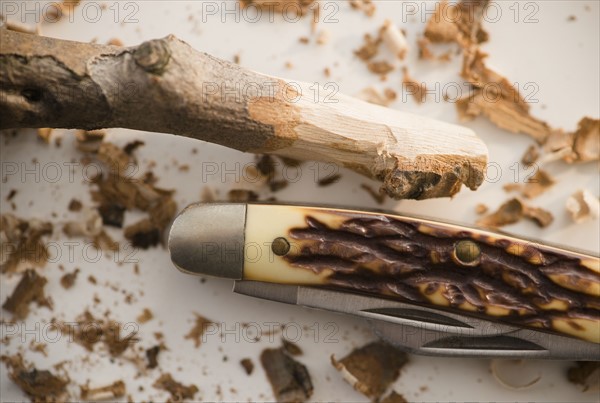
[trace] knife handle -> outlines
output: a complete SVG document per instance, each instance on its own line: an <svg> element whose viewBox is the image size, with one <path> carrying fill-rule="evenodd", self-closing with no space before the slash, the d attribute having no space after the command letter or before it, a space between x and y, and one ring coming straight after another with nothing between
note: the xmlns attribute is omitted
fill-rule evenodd
<svg viewBox="0 0 600 403"><path fill-rule="evenodd" d="M529 327L600 343L600 266L598 257L516 238L508 235L416 218L375 212L299 206L248 204L246 214L243 279L257 281L326 287L344 291L356 292L464 313L519 326Z"/></svg>

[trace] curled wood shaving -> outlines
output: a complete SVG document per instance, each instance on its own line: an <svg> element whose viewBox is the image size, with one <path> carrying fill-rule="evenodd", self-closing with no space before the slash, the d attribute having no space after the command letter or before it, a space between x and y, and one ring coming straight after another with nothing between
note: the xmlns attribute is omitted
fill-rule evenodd
<svg viewBox="0 0 600 403"><path fill-rule="evenodd" d="M91 388L87 385L83 386L80 386L80 398L83 400L101 401L110 400L118 398L125 396L126 392L126 388L125 383L121 380L120 380L112 383L112 384L101 387Z"/></svg>
<svg viewBox="0 0 600 403"><path fill-rule="evenodd" d="M543 147L545 154L540 161L545 162L561 159L568 163L574 163L600 160L600 120L584 117L579 121L577 130L573 132L565 132L561 130L554 130L550 135L545 143Z"/></svg>
<svg viewBox="0 0 600 403"><path fill-rule="evenodd" d="M378 341L366 345L353 351L338 362L332 354L331 361L336 369L341 372L345 380L356 390L374 401L378 401L385 393L389 387L398 377L403 366L408 362L408 358L407 354L386 343Z"/></svg>
<svg viewBox="0 0 600 403"><path fill-rule="evenodd" d="M261 353L260 360L265 371L277 402L302 402L308 400L311 396L313 392L313 387L310 375L306 367L302 364L291 357L283 347L275 349L266 349Z"/></svg>
<svg viewBox="0 0 600 403"><path fill-rule="evenodd" d="M49 253L45 244L41 238L52 234L53 230L53 225L49 222L42 221L38 219L22 219L12 214L8 213L0 215L0 272L5 273L11 273L19 271L23 266L27 265L35 267L44 267L49 257Z"/></svg>
<svg viewBox="0 0 600 403"><path fill-rule="evenodd" d="M541 378L540 372L533 376L528 376L527 369L524 365L527 362L523 360L505 360L495 359L490 361L490 370L495 380L503 386L509 389L516 390L520 390L528 388L539 382Z"/></svg>
<svg viewBox="0 0 600 403"><path fill-rule="evenodd" d="M597 219L600 215L600 202L598 198L593 195L587 190L579 190L573 194L567 199L566 208L574 222L580 223L590 219Z"/></svg>
<svg viewBox="0 0 600 403"><path fill-rule="evenodd" d="M541 227L545 227L549 225L553 222L553 217L551 213L541 208L529 206L524 203L518 198L513 198L504 203L494 212L485 216L477 221L477 225L485 227L496 228L519 222L522 218L527 218L535 222Z"/></svg>

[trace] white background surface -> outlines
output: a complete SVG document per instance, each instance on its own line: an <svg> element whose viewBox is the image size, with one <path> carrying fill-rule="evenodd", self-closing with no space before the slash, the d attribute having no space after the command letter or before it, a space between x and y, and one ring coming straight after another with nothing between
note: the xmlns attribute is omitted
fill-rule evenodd
<svg viewBox="0 0 600 403"><path fill-rule="evenodd" d="M169 351L159 354L159 368L139 377L133 363L118 358L112 363L100 349L91 355L90 364L80 360L88 355L81 346L62 340L48 344L48 357L26 350L25 357L42 369L64 360L74 385L89 381L100 386L122 378L134 400L165 400L167 395L150 387L161 371L170 372L179 382L196 384L202 391L195 397L206 400L273 400L272 394L257 357L266 345L279 346L279 334L270 343L266 335L256 344L238 328L242 322L257 322L266 333L269 321L289 325L288 338L295 339L297 328L303 329L299 344L306 352L300 359L312 374L315 401L362 401L366 399L345 383L328 361L332 353L339 357L373 338L364 322L357 319L252 299L230 293L232 282L208 278L205 284L174 269L164 248L136 252L131 258L139 262L140 276L133 275L133 263L115 264L115 256L103 256L97 263L83 262L84 243L75 246L74 260L64 253L42 271L49 280L47 291L55 301L54 312L35 308L21 329L35 329L12 340L8 346L1 345L2 354L12 354L38 336L51 317L70 322L86 308L99 315L108 310L114 319L133 323L144 307L152 310L156 318L139 326L140 346L147 349L155 344L153 332L163 331ZM235 9L235 1L214 2L218 15L203 15L203 2L148 1L144 2L108 2L98 22L90 23L83 18L83 7L75 9L73 20L42 24L42 34L81 41L119 39L129 46L148 39L174 34L198 49L229 60L239 53L243 66L268 74L322 84L335 80L343 93L354 95L367 86L391 87L400 93L401 72L391 73L386 84L367 71L364 64L352 55L366 32L374 33L387 17L406 30L411 49L406 63L415 79L426 82L431 89L452 81L459 82L460 56L448 64L418 61L415 41L424 28L424 9L433 10L434 3L414 2L419 12L407 17L400 1L377 2L378 12L370 19L341 2L328 2L338 22L318 25L330 32L331 39L325 46L299 44L298 37L310 35L310 19L292 23L279 18L270 24L267 15L255 24L220 13L226 8ZM571 131L582 116L599 116L599 6L597 2L556 1L512 3L508 1L494 7L503 11L499 19L492 14L484 26L492 39L482 48L490 53L489 64L521 86L531 82L538 89L532 105L533 115ZM598 401L597 392L583 393L565 380L566 362L528 362L525 377L541 374L541 381L526 390L512 391L500 386L489 373L489 360L427 358L414 356L403 371L394 388L411 401ZM78 166L72 180L64 163L80 158L68 130L53 133L64 138L60 148L37 141L34 131L22 131L15 137L4 136L0 153L3 169L16 162L20 173L8 176L0 191L2 213L10 210L5 198L11 189L18 189L16 215L48 219L58 225L52 240L67 251L58 224L76 216L66 210L72 196L91 206L88 186ZM229 189L245 186L202 174L212 162L229 170L253 160L251 156L209 144L164 135L109 129L109 140L122 145L136 138L146 142L137 152L141 174L153 160L160 187L175 189L179 208L198 200L203 186L218 188L223 196ZM506 133L482 119L467 124L481 136L490 149L490 160L502 167L497 182L487 181L476 193L464 189L455 199L391 202L385 206L400 212L415 213L472 224L476 218L473 207L482 202L494 208L508 198L501 185L515 181L511 168L532 141L525 136ZM572 224L564 209L565 198L580 187L599 195L598 166L594 163L578 167L557 163L545 168L558 179L558 185L532 202L555 213L555 222L544 230L527 221L505 229L518 235L532 237L599 253L598 220L579 225ZM359 187L368 180L342 169L343 180L330 187L316 188L313 164L307 164L299 182L276 194L280 201L339 203L361 207L380 207ZM183 337L192 326L195 311L231 329L224 343L214 334L198 349ZM416 112L451 122L457 121L454 105L430 98L423 106L401 95L391 108ZM24 396L9 380L2 366L0 388L2 401L23 400ZM81 273L75 287L65 292L60 285L59 262L69 271L79 266ZM13 290L19 278L2 276L1 301ZM253 358L256 370L249 378L238 363L244 357ZM61 166L59 182L51 184L49 167L53 162ZM123 287L135 295L133 305L124 304ZM26 168L37 170L39 178L20 176ZM123 23L125 13L130 11L138 22ZM97 287L85 280L91 273L99 280ZM140 217L127 212L126 225ZM333 72L328 80L322 73L326 66ZM532 11L537 22L523 22ZM189 164L190 172L181 172L177 166ZM114 9L122 11L117 24L114 20ZM94 307L93 295L102 301ZM284 68L287 61L293 64L292 70ZM515 7L521 11L515 23ZM118 240L120 231L110 232ZM569 14L578 18L568 23ZM103 284L115 285L116 292Z"/></svg>

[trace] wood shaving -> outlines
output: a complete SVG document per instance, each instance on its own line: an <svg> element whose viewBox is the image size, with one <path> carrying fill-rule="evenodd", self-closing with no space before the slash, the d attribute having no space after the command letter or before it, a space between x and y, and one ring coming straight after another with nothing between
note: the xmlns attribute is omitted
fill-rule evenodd
<svg viewBox="0 0 600 403"><path fill-rule="evenodd" d="M467 96L462 97L457 103L459 115L462 120L470 120L482 114L499 127L513 133L523 133L529 135L541 144L545 142L552 130L548 124L530 115L529 106L521 95L507 79L489 68L485 64L485 59L488 55L475 48L465 50L461 75L473 87Z"/></svg>
<svg viewBox="0 0 600 403"><path fill-rule="evenodd" d="M88 311L86 311L76 318L74 325L70 324L61 324L60 329L64 332L73 337L73 340L85 348L89 351L93 351L94 346L101 341L109 352L111 356L116 357L121 355L134 343L138 341L135 332L125 335L121 335L121 323L107 319L97 319Z"/></svg>
<svg viewBox="0 0 600 403"><path fill-rule="evenodd" d="M579 190L569 197L566 202L566 208L575 223L581 223L588 220L598 218L600 215L600 202L598 198L593 195L587 190Z"/></svg>
<svg viewBox="0 0 600 403"><path fill-rule="evenodd" d="M117 203L104 203L99 206L97 210L101 217L103 225L116 227L117 228L122 228L122 226L126 209L125 207Z"/></svg>
<svg viewBox="0 0 600 403"><path fill-rule="evenodd" d="M164 390L170 393L172 399L176 402L180 402L186 400L193 400L195 396L199 391L198 386L191 384L193 385L186 386L176 381L172 378L171 374L167 373L162 375L157 379L153 385L155 388Z"/></svg>
<svg viewBox="0 0 600 403"><path fill-rule="evenodd" d="M79 151L87 153L97 153L101 145L106 134L104 131L99 130L91 131L87 131L81 130L76 132L76 147Z"/></svg>
<svg viewBox="0 0 600 403"><path fill-rule="evenodd" d="M60 280L60 284L64 289L68 289L72 288L76 281L78 275L80 271L79 269L75 269L73 272L67 273L62 276Z"/></svg>
<svg viewBox="0 0 600 403"><path fill-rule="evenodd" d="M352 9L363 12L366 16L371 17L375 14L376 10L376 6L373 0L350 0L349 3Z"/></svg>
<svg viewBox="0 0 600 403"><path fill-rule="evenodd" d="M190 339L194 341L195 348L199 348L202 343L203 336L208 326L214 323L214 322L196 313L195 314L195 321L194 325L187 335L184 336L185 339Z"/></svg>
<svg viewBox="0 0 600 403"><path fill-rule="evenodd" d="M331 361L336 369L341 372L345 380L356 390L374 401L378 401L386 392L391 384L396 381L402 368L408 361L408 355L392 346L382 341L376 341L354 350L348 355L338 362L332 354Z"/></svg>
<svg viewBox="0 0 600 403"><path fill-rule="evenodd" d="M549 225L553 222L553 217L551 213L541 208L529 206L527 205L517 198L513 198L504 203L494 212L478 220L476 225L492 228L496 228L519 222L521 219L526 218L530 219L537 223L540 227L545 227Z"/></svg>
<svg viewBox="0 0 600 403"><path fill-rule="evenodd" d="M435 59L435 55L433 53L430 48L431 42L425 37L417 39L417 45L419 53L419 59L426 60L431 60Z"/></svg>
<svg viewBox="0 0 600 403"><path fill-rule="evenodd" d="M144 308L142 312L137 318L137 322L141 324L147 323L148 322L154 318L154 316L151 310L147 308Z"/></svg>
<svg viewBox="0 0 600 403"><path fill-rule="evenodd" d="M373 87L367 87L360 92L356 97L370 103L382 106L388 106L394 102L397 98L396 92L390 89L386 89L383 94L377 89Z"/></svg>
<svg viewBox="0 0 600 403"><path fill-rule="evenodd" d="M50 22L56 22L64 16L70 15L74 12L74 8L78 6L81 2L81 0L63 0L60 2L53 2L51 7L44 8L46 15L43 21Z"/></svg>
<svg viewBox="0 0 600 403"><path fill-rule="evenodd" d="M336 183L341 179L341 175L339 174L334 174L321 179L316 184L320 187L326 187Z"/></svg>
<svg viewBox="0 0 600 403"><path fill-rule="evenodd" d="M403 67L403 89L411 94L418 103L424 103L426 99L427 89L425 83L420 83L414 80L410 75L407 67Z"/></svg>
<svg viewBox="0 0 600 403"><path fill-rule="evenodd" d="M245 358L240 361L240 364L243 368L247 375L251 375L253 372L254 368L254 364L250 358Z"/></svg>
<svg viewBox="0 0 600 403"><path fill-rule="evenodd" d="M80 397L82 400L101 401L111 400L119 398L125 396L126 392L126 387L123 381L119 380L112 383L112 384L101 387L91 388L87 385L83 386L80 386Z"/></svg>
<svg viewBox="0 0 600 403"><path fill-rule="evenodd" d="M540 195L546 191L556 183L550 174L544 170L540 169L537 169L535 174L530 178L526 182L522 189L522 195L527 198L530 199L534 198Z"/></svg>
<svg viewBox="0 0 600 403"><path fill-rule="evenodd" d="M37 131L38 138L45 142L47 144L51 143L50 142L51 136L53 129L51 128L38 128Z"/></svg>
<svg viewBox="0 0 600 403"><path fill-rule="evenodd" d="M486 66L485 62L486 54L479 49L479 45L488 39L488 35L481 27L482 15L489 1L485 0L464 0L456 4L451 4L445 0L438 4L435 15L429 19L425 32L425 38L419 40L420 58L430 59L434 57L428 46L430 42L457 42L463 51L463 64L461 75L473 87L471 91L456 102L459 117L464 121L483 115L498 127L513 133L521 133L529 135L539 144L544 146L545 155L541 160L545 162L558 159L562 159L568 163L600 160L600 120L586 117L579 122L578 129L572 133L552 128L545 122L532 116L529 106L523 97L506 78ZM535 156L528 156L528 160L532 160Z"/></svg>
<svg viewBox="0 0 600 403"><path fill-rule="evenodd" d="M241 203L254 201L258 201L258 194L252 190L238 189L231 189L228 194L228 200L233 203Z"/></svg>
<svg viewBox="0 0 600 403"><path fill-rule="evenodd" d="M68 210L72 212L78 212L82 210L83 205L80 201L76 199L72 199L69 204L68 206Z"/></svg>
<svg viewBox="0 0 600 403"><path fill-rule="evenodd" d="M40 28L39 23L33 26L15 21L4 20L2 17L2 22L6 29L13 31L22 33L40 35Z"/></svg>
<svg viewBox="0 0 600 403"><path fill-rule="evenodd" d="M108 45L122 47L124 46L124 44L120 39L116 38L111 38L105 43Z"/></svg>
<svg viewBox="0 0 600 403"><path fill-rule="evenodd" d="M395 66L384 60L380 60L382 61L372 61L366 64L368 68L372 73L384 76L386 75L395 69Z"/></svg>
<svg viewBox="0 0 600 403"><path fill-rule="evenodd" d="M24 362L21 354L13 356L2 356L1 358L9 370L8 375L13 382L36 403L58 403L67 401L67 391L66 387L70 380L55 375L47 370L38 370L31 365Z"/></svg>
<svg viewBox="0 0 600 403"><path fill-rule="evenodd" d="M11 190L7 196L6 197L6 201L10 201L16 196L17 192L17 190L15 189L11 189Z"/></svg>
<svg viewBox="0 0 600 403"><path fill-rule="evenodd" d="M540 154L539 153L539 149L540 148L535 145L530 145L524 154L521 159L521 162L527 167L532 166L538 159Z"/></svg>
<svg viewBox="0 0 600 403"><path fill-rule="evenodd" d="M408 43L404 35L400 29L394 24L390 20L386 20L380 30L380 37L382 38L383 42L393 54L397 56L400 60L404 60L405 57L408 51Z"/></svg>
<svg viewBox="0 0 600 403"><path fill-rule="evenodd" d="M102 218L96 209L84 208L80 214L80 218L76 220L67 222L63 227L63 232L69 237L85 237L92 238L100 234L102 230Z"/></svg>
<svg viewBox="0 0 600 403"><path fill-rule="evenodd" d="M148 369L153 369L157 367L158 367L158 356L160 352L164 348L160 345L157 345L153 347L146 350L145 352L148 363L147 366Z"/></svg>
<svg viewBox="0 0 600 403"><path fill-rule="evenodd" d="M392 392L379 401L381 402L379 403L408 403L408 399L407 401L403 396L399 394L395 391L392 391Z"/></svg>
<svg viewBox="0 0 600 403"><path fill-rule="evenodd" d="M6 300L2 306L2 308L15 315L15 319L24 319L28 316L30 303L34 302L39 306L44 306L52 310L52 303L50 299L45 296L44 288L47 283L47 279L45 277L38 275L36 271L32 269L27 269L23 274L19 282L11 295Z"/></svg>
<svg viewBox="0 0 600 403"><path fill-rule="evenodd" d="M288 354L292 356L298 356L303 355L303 350L295 343L288 340L284 338L282 338L282 346L286 352Z"/></svg>
<svg viewBox="0 0 600 403"><path fill-rule="evenodd" d="M205 203L208 203L213 202L217 200L217 198L214 191L211 187L207 186L204 186L201 192L200 200Z"/></svg>
<svg viewBox="0 0 600 403"><path fill-rule="evenodd" d="M321 30L317 36L316 41L317 44L320 45L324 45L328 43L331 37L331 35L329 31L325 30Z"/></svg>
<svg viewBox="0 0 600 403"><path fill-rule="evenodd" d="M124 230L124 237L131 242L131 245L137 248L146 249L156 246L160 243L162 238L161 229L154 224L148 217L128 226Z"/></svg>
<svg viewBox="0 0 600 403"><path fill-rule="evenodd" d="M134 247L145 248L158 245L162 239L162 234L177 212L177 205L173 198L173 191L155 187L153 175L142 180L130 177L126 174L129 167L136 164L131 155L137 147L144 143L139 141L134 141L121 149L113 144L101 142L97 149L97 159L109 167L110 172L98 178L95 184L99 189L92 191L92 199L100 204L106 223L116 226L122 223L122 209L129 210L137 209L147 213L148 217L137 222L124 229L124 236L131 242Z"/></svg>
<svg viewBox="0 0 600 403"><path fill-rule="evenodd" d="M475 210L477 215L482 215L488 212L489 208L484 204L481 203L476 206Z"/></svg>
<svg viewBox="0 0 600 403"><path fill-rule="evenodd" d="M546 154L543 159L544 162L561 159L568 163L574 163L600 160L600 120L584 117L579 121L577 130L573 132L564 132L561 130L554 130L544 145L544 150Z"/></svg>
<svg viewBox="0 0 600 403"><path fill-rule="evenodd" d="M354 51L354 54L362 60L364 61L368 61L375 57L378 53L380 44L384 41L380 37L374 38L369 34L364 34L364 43L359 49Z"/></svg>
<svg viewBox="0 0 600 403"><path fill-rule="evenodd" d="M442 43L457 42L462 48L467 48L473 45L478 45L488 40L488 34L481 26L486 7L489 3L489 0L462 0L457 3L451 3L447 0L443 0L437 4L435 14L428 20L424 34L432 43Z"/></svg>
<svg viewBox="0 0 600 403"><path fill-rule="evenodd" d="M273 391L274 396L277 402L302 402L308 400L312 395L313 391L313 387L310 375L305 366L288 355L283 347L275 349L266 349L261 353L260 360Z"/></svg>
<svg viewBox="0 0 600 403"><path fill-rule="evenodd" d="M49 257L49 253L45 244L42 238L51 235L53 231L53 225L49 222L42 221L34 218L28 220L19 218L12 214L8 213L0 215L0 272L5 273L13 273L19 271L25 266L44 267Z"/></svg>
<svg viewBox="0 0 600 403"><path fill-rule="evenodd" d="M583 387L583 391L592 390L596 390L600 388L600 362L587 361L585 362L575 362L576 366L568 368L567 379L572 383Z"/></svg>

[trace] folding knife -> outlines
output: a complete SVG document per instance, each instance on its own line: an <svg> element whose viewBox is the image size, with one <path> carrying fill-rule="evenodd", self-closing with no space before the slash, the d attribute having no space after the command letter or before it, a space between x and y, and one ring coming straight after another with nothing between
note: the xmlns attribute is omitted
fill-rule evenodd
<svg viewBox="0 0 600 403"><path fill-rule="evenodd" d="M168 242L172 260L181 272L235 279L234 292L276 301L365 317L378 336L404 350L425 355L600 360L600 261L598 257L488 231L399 214L326 207L271 204L193 204L181 212L172 225Z"/></svg>

